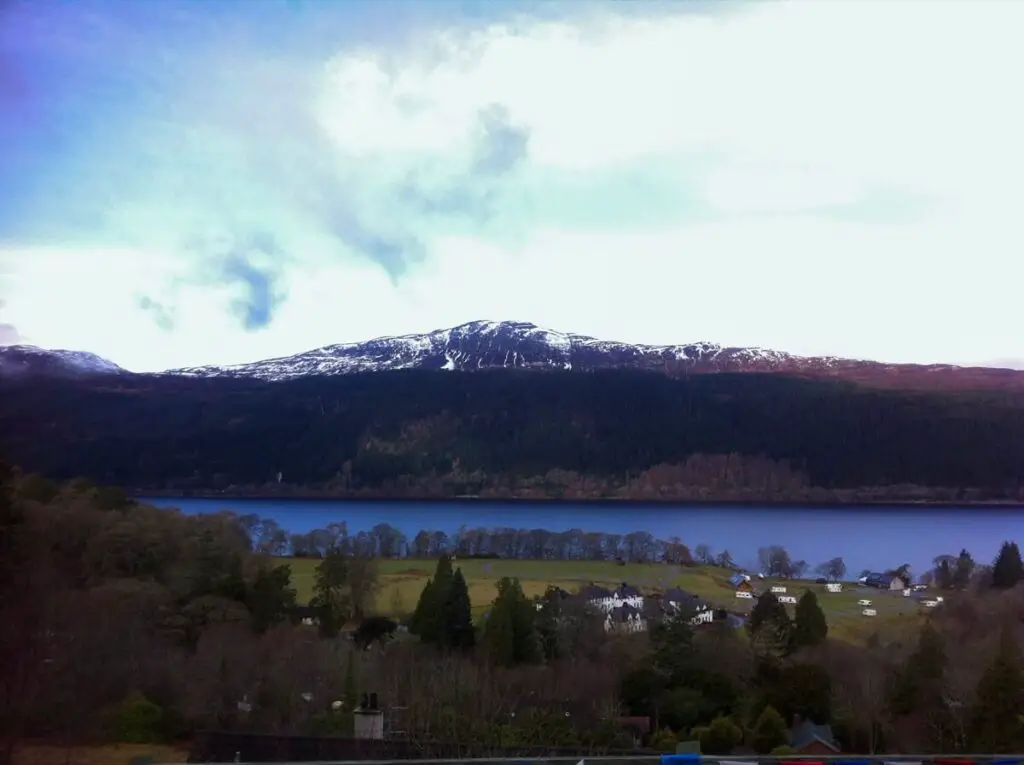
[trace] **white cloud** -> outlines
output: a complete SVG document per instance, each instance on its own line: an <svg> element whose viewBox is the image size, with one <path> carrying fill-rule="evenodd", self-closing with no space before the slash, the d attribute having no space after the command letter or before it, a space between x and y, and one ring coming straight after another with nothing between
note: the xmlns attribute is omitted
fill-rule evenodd
<svg viewBox="0 0 1024 765"><path fill-rule="evenodd" d="M1023 237L1012 221L1024 166L1024 110L1013 97L1024 54L1015 37L1024 20L1024 5L1004 2L762 3L725 16L680 14L667 5L663 16L619 17L603 10L578 18L423 31L408 44L340 49L325 59L299 49L272 52L235 45L199 52L147 101L126 114L122 136L87 139L46 203L35 210L38 226L100 210L88 233L69 229L46 249L30 239L0 252L13 273L4 318L41 344L90 349L136 369L237 362L382 334L426 330L478 318L515 318L626 341L671 342L705 339L794 351L912 361L955 361L1024 356L1024 340L1015 329L1016 286L1024 274ZM267 328L247 334L229 309L249 287L228 275L233 248L210 243L228 236L253 266L270 263L276 286L287 294ZM138 305L141 294L174 308L175 331L164 333Z"/></svg>

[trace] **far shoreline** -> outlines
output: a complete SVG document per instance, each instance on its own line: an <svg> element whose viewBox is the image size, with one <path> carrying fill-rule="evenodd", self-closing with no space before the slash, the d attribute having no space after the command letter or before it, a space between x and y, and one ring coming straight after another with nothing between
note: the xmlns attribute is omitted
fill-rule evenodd
<svg viewBox="0 0 1024 765"><path fill-rule="evenodd" d="M616 498L612 497L590 498L483 497L471 495L463 495L450 497L385 495L360 496L307 493L288 494L265 492L248 493L205 491L194 492L147 490L132 490L128 494L140 502L149 499L172 500L216 500L235 501L324 503L343 504L428 504L495 505L518 504L540 506L585 505L601 507L644 506L663 506L667 508L708 507L766 509L847 509L880 510L888 508L931 510L938 509L1000 509L1015 510L1024 509L1024 501L1013 500L961 501L920 500L811 500L747 499L743 500L654 498Z"/></svg>

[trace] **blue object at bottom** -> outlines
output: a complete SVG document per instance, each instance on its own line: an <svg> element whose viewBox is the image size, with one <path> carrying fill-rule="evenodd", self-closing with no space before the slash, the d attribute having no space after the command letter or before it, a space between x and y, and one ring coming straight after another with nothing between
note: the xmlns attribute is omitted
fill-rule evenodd
<svg viewBox="0 0 1024 765"><path fill-rule="evenodd" d="M661 756L661 765L698 765L701 761L701 755L694 753L684 753L680 754L665 754Z"/></svg>

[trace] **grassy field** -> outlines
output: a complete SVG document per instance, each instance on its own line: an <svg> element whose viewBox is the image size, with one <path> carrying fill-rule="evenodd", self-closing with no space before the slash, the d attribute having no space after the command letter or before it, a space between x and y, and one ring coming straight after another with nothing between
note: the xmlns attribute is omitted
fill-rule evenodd
<svg viewBox="0 0 1024 765"><path fill-rule="evenodd" d="M750 611L753 600L738 599L727 582L728 572L721 568L701 566L691 568L661 564L635 564L619 565L612 562L509 560L467 560L456 562L466 577L474 613L478 617L494 599L498 579L505 576L518 577L527 596L541 595L550 584L572 592L589 582L612 587L625 581L645 592L661 591L676 586L713 604L740 613ZM851 589L841 593L827 593L824 586L808 582L767 582L758 585L782 584L788 588L788 594L799 596L806 589L815 590L834 636L853 640L865 639L873 632L888 625L916 618L920 607L913 599L886 592ZM377 612L393 616L407 615L414 608L424 585L436 567L436 561L404 559L380 561L380 587L377 597ZM308 602L312 588L314 569L319 561L308 559L288 559L300 602ZM869 598L879 614L875 617L864 617L856 601Z"/></svg>

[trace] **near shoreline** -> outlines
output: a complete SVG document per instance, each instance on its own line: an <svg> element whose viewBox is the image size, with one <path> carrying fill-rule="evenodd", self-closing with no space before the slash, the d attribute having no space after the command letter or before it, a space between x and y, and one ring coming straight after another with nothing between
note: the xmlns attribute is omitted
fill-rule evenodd
<svg viewBox="0 0 1024 765"><path fill-rule="evenodd" d="M647 498L587 497L574 498L458 495L445 497L398 495L376 495L355 496L351 494L250 492L132 490L130 495L140 499L237 500L361 503L474 504L582 505L603 506L642 505L663 505L669 507L752 507L769 509L776 508L850 508L881 509L885 508L956 509L987 508L1024 509L1024 501L1013 500L957 501L946 500L854 499L849 500L761 499L726 500L653 497Z"/></svg>

